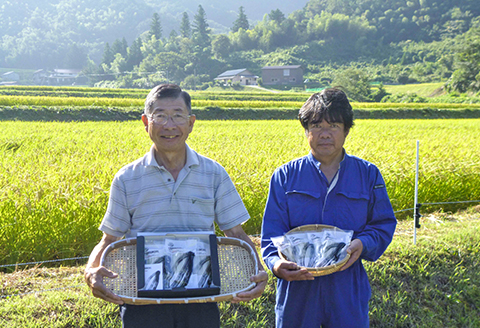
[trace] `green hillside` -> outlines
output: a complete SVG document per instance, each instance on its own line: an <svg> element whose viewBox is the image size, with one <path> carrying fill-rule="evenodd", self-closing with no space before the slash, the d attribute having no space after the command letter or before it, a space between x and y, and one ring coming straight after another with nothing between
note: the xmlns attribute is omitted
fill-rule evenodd
<svg viewBox="0 0 480 328"><path fill-rule="evenodd" d="M350 81L360 89L359 83L381 82L385 84L432 83L445 82L447 92L476 93L480 88L480 8L476 0L385 0L311 0L301 9L289 13L276 9L266 10L261 20L253 22L247 14L251 12L253 4L249 2L238 8L233 3L213 9L212 5L204 6L191 2L187 12L180 6L162 7L151 1L82 1L80 5L72 0L44 1L38 2L25 1L19 4L8 2L0 8L0 67L11 68L52 69L62 67L82 69L91 86L122 88L149 88L161 82L174 82L186 88L204 89L212 86L214 77L227 70L245 68L259 77L263 66L302 65L307 88L320 88L330 84ZM218 8L223 8L232 16L228 32L218 33L217 24L210 15L217 12ZM358 101L380 101L386 94L382 92L361 94L347 87L348 95Z"/></svg>

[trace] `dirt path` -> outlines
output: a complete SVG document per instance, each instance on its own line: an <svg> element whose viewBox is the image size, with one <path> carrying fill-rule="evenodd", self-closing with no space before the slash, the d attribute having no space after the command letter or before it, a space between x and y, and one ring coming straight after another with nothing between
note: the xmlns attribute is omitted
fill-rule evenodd
<svg viewBox="0 0 480 328"><path fill-rule="evenodd" d="M245 87L254 88L270 92L275 93L280 93L280 91L267 89L259 86L250 85L246 85Z"/></svg>

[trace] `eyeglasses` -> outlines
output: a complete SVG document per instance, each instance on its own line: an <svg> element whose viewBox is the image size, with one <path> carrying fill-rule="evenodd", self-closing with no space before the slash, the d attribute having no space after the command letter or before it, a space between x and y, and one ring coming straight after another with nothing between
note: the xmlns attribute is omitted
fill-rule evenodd
<svg viewBox="0 0 480 328"><path fill-rule="evenodd" d="M148 117L150 121L156 124L165 125L171 117L173 123L177 125L182 125L187 123L189 118L192 115L185 115L178 113L173 114L172 116L163 113L159 113L157 114L149 115Z"/></svg>

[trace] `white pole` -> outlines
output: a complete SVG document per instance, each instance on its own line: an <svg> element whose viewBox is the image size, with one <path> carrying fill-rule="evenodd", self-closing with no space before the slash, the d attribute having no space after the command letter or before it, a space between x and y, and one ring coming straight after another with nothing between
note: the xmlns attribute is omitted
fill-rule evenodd
<svg viewBox="0 0 480 328"><path fill-rule="evenodd" d="M414 228L414 238L413 242L415 246L416 244L416 219L417 213L418 193L418 185L419 165L419 140L417 140L416 143L416 166L415 183L415 187L414 206L414 214L413 218L414 218L413 222Z"/></svg>

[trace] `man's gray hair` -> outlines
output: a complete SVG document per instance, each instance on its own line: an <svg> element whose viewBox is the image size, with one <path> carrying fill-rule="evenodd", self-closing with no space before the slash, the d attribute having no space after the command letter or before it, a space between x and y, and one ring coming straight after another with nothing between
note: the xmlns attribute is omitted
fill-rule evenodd
<svg viewBox="0 0 480 328"><path fill-rule="evenodd" d="M176 99L177 98L182 97L184 101L190 115L192 114L191 103L191 98L189 94L181 89L178 85L172 84L162 84L156 86L151 90L147 96L145 101L144 114L148 116L148 115L152 114L153 105L158 99L172 98Z"/></svg>

